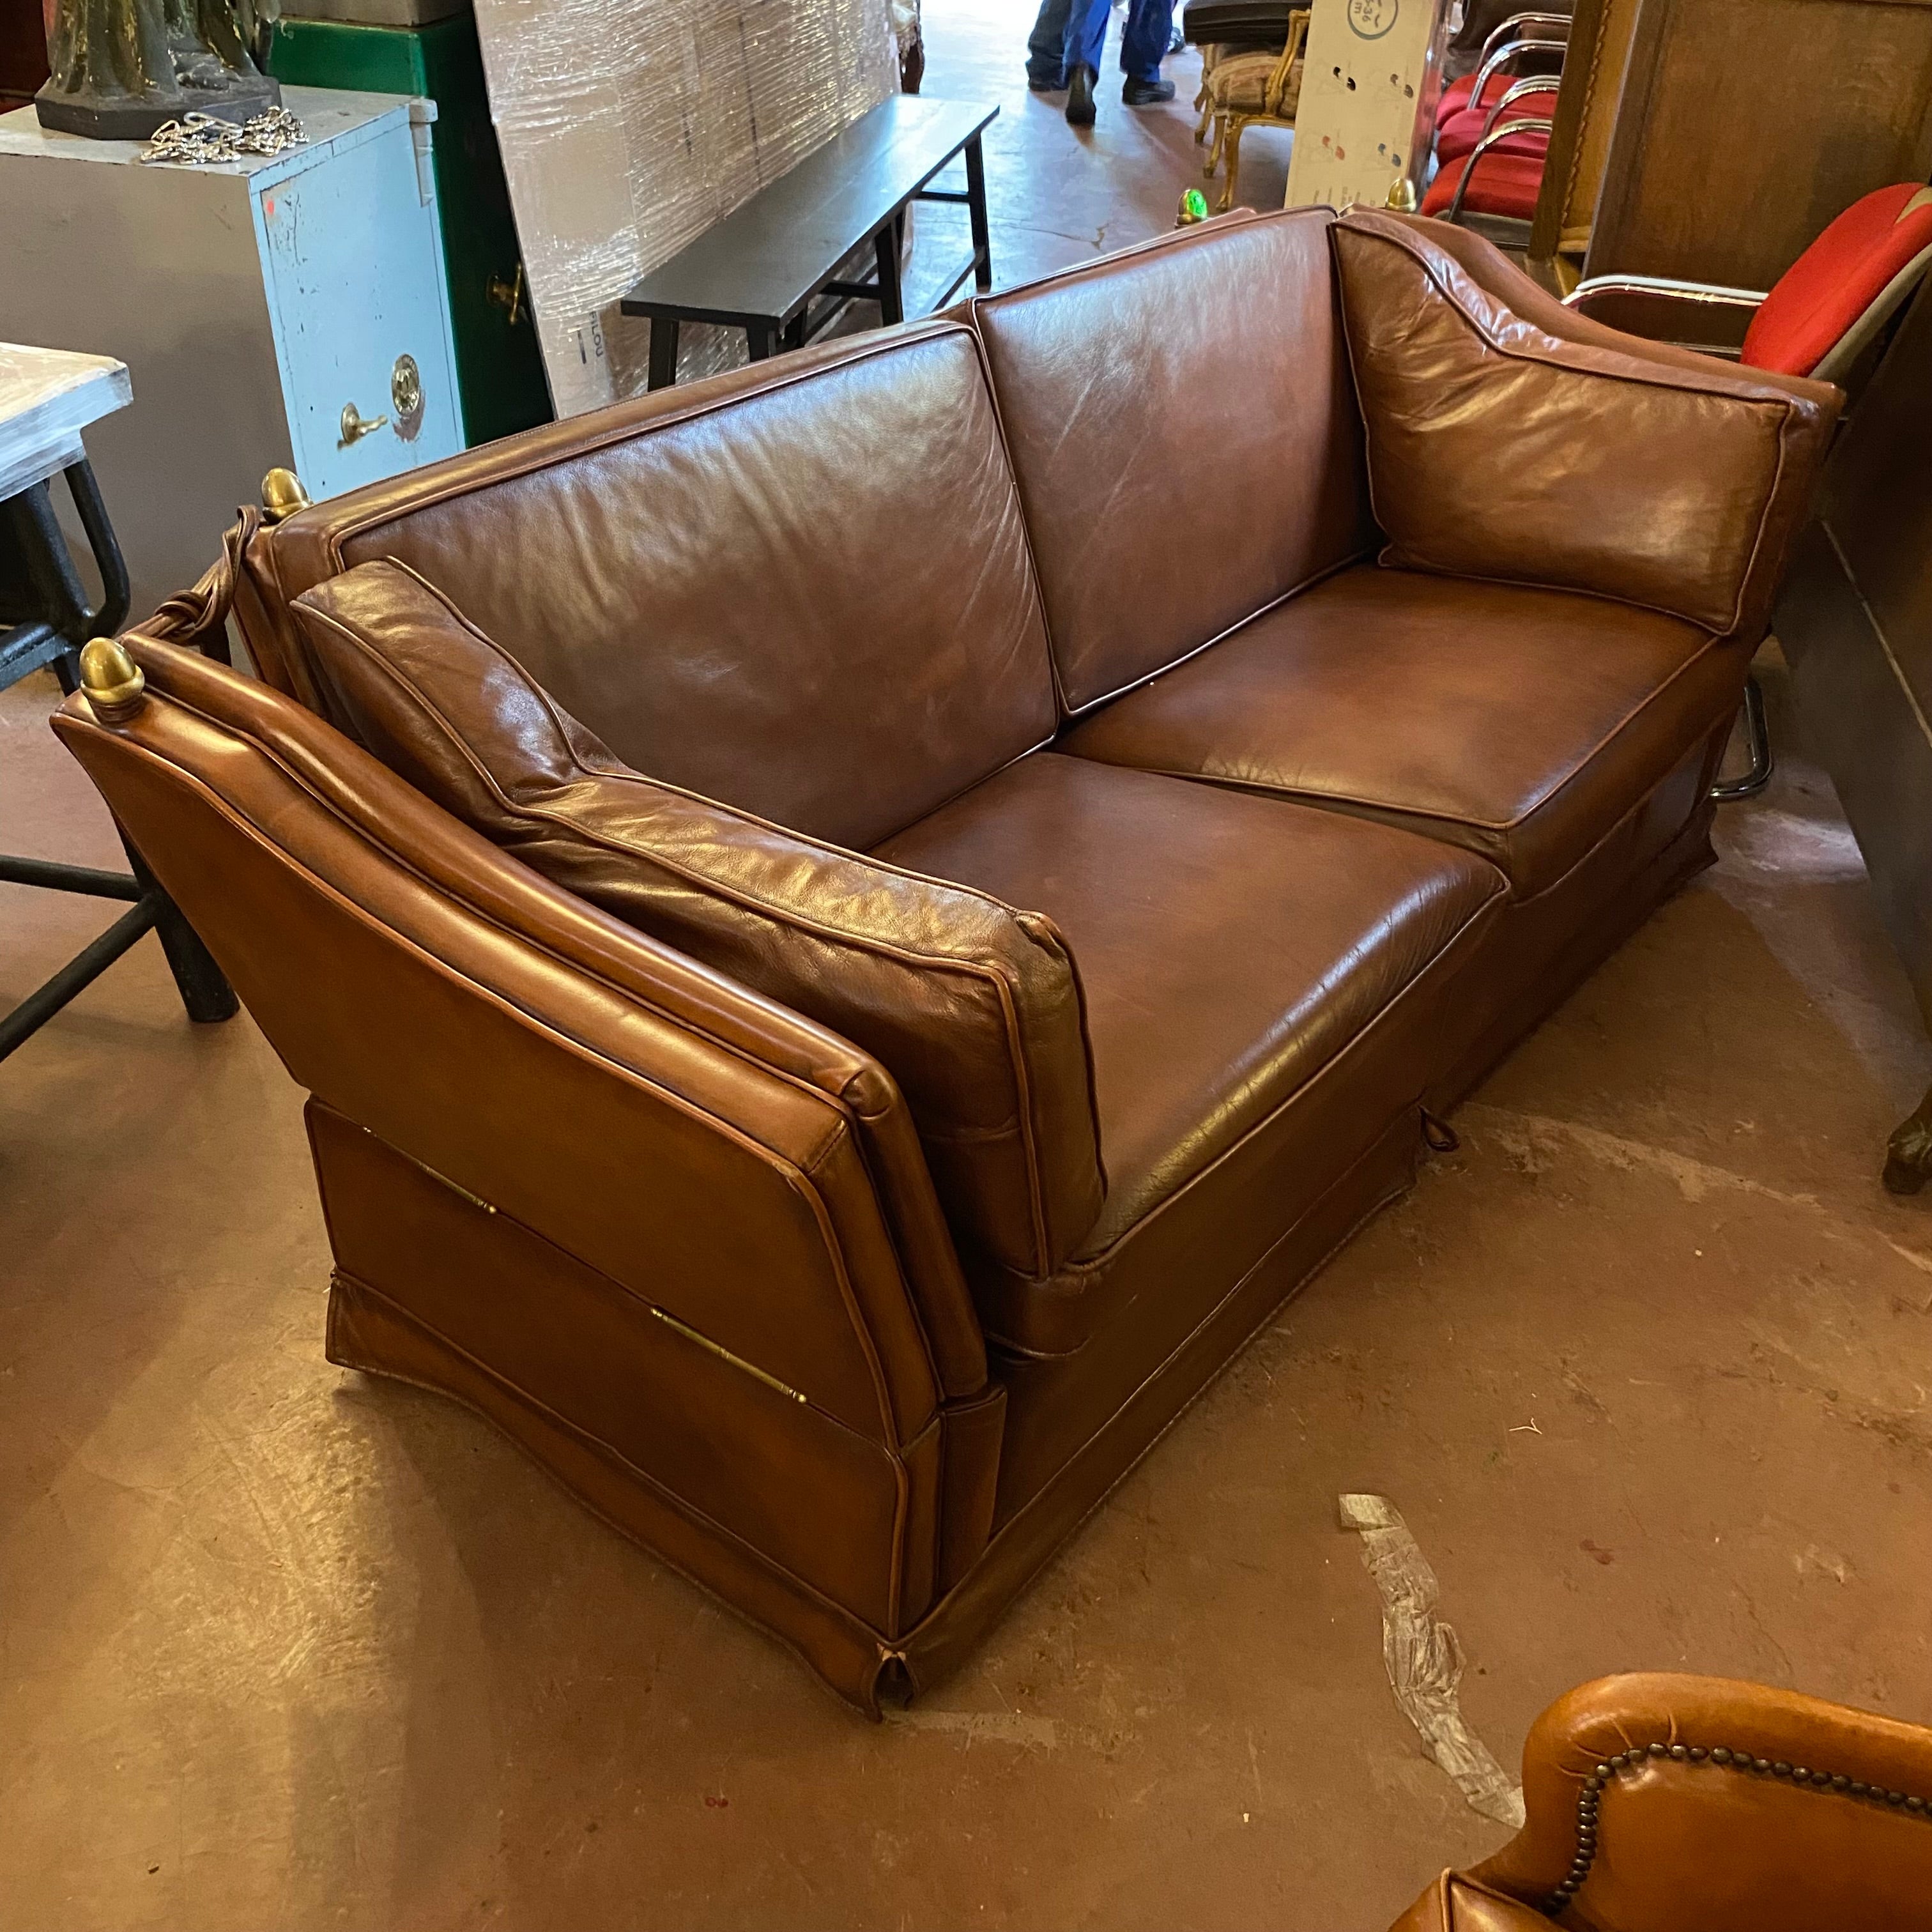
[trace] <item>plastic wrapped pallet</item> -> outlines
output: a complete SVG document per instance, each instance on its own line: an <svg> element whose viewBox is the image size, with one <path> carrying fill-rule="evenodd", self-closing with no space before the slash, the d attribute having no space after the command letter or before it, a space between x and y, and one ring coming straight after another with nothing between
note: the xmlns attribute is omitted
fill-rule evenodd
<svg viewBox="0 0 1932 1932"><path fill-rule="evenodd" d="M527 281L557 414L566 416L644 392L649 325L621 317L616 305L631 285L896 88L898 64L886 0L476 0L490 100L520 235ZM680 372L686 378L728 366L745 355L742 334L693 326L684 329Z"/></svg>

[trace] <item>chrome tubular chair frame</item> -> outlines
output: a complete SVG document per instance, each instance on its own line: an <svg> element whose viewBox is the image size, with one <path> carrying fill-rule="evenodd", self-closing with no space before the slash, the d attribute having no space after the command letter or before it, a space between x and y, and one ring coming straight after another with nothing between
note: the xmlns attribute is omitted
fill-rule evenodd
<svg viewBox="0 0 1932 1932"><path fill-rule="evenodd" d="M1556 94L1561 88L1561 76L1530 76L1513 83L1487 114L1480 133L1485 136L1493 130L1498 119L1514 102L1528 95L1540 94Z"/></svg>
<svg viewBox="0 0 1932 1932"><path fill-rule="evenodd" d="M1506 123L1484 135L1462 164L1462 172L1449 207L1442 218L1452 224L1459 224L1464 201L1475 172L1476 164L1485 154L1512 134L1531 131L1553 132L1554 122L1548 118L1522 119Z"/></svg>

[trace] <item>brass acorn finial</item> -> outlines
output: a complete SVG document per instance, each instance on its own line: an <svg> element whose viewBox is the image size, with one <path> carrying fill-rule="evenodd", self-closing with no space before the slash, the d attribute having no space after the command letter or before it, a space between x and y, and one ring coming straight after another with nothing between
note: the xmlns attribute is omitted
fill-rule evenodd
<svg viewBox="0 0 1932 1932"><path fill-rule="evenodd" d="M1414 185L1406 173L1398 176L1388 190L1384 206L1392 211L1409 213L1417 212L1418 203Z"/></svg>
<svg viewBox="0 0 1932 1932"><path fill-rule="evenodd" d="M310 499L297 475L290 469L278 466L268 470L260 486L265 521L275 524L310 506Z"/></svg>
<svg viewBox="0 0 1932 1932"><path fill-rule="evenodd" d="M83 646L79 664L82 687L96 716L106 724L119 724L135 716L145 702L145 676L124 646L117 639L98 637Z"/></svg>

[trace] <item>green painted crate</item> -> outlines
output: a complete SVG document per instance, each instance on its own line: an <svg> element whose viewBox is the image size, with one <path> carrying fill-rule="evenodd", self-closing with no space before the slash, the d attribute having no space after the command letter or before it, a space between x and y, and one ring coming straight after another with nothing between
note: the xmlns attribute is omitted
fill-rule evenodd
<svg viewBox="0 0 1932 1932"><path fill-rule="evenodd" d="M290 84L427 97L437 103L433 152L466 440L471 446L553 419L539 344L523 283L518 239L488 99L474 16L467 13L421 27L402 28L284 18L277 26L269 65L276 78Z"/></svg>

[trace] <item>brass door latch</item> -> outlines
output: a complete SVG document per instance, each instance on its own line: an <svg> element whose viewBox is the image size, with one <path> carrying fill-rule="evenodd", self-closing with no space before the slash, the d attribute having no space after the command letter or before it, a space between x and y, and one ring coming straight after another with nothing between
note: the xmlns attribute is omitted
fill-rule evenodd
<svg viewBox="0 0 1932 1932"><path fill-rule="evenodd" d="M386 412L370 418L363 418L353 400L344 404L340 416L338 448L347 448L367 436L388 425L389 418Z"/></svg>
<svg viewBox="0 0 1932 1932"><path fill-rule="evenodd" d="M524 309L524 270L520 260L512 279L507 281L499 276L490 276L486 284L486 297L489 302L506 310L508 325L515 326Z"/></svg>

